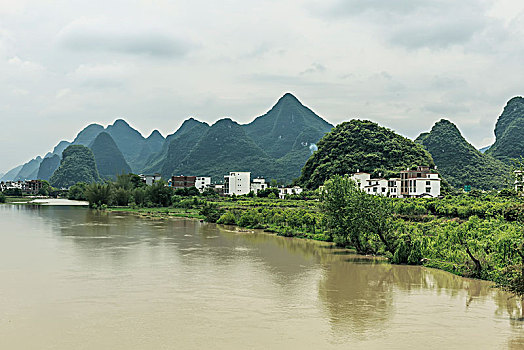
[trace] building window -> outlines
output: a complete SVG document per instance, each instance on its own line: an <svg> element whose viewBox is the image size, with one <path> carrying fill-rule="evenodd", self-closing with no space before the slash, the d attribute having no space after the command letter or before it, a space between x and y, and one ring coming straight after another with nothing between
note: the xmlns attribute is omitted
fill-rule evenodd
<svg viewBox="0 0 524 350"><path fill-rule="evenodd" d="M426 193L430 193L431 191L431 187L426 187Z"/></svg>
<svg viewBox="0 0 524 350"><path fill-rule="evenodd" d="M426 186L430 186L430 181L426 181Z"/></svg>

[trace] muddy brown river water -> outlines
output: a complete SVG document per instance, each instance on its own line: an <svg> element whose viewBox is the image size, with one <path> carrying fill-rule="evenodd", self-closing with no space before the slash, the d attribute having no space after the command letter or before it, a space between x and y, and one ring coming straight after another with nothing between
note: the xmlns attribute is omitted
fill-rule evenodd
<svg viewBox="0 0 524 350"><path fill-rule="evenodd" d="M524 327L522 303L509 295L491 287L489 283L461 278L445 272L419 267L390 265L318 242L280 237L262 233L238 232L227 228L186 219L148 220L129 215L102 213L79 207L56 207L0 205L0 349L386 349L524 349Z"/></svg>

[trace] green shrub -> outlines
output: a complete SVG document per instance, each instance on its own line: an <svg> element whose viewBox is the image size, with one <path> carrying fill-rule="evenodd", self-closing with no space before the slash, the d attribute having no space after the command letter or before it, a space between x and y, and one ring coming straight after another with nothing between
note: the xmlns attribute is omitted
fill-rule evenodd
<svg viewBox="0 0 524 350"><path fill-rule="evenodd" d="M232 225L236 224L236 218L234 214L230 211L227 211L227 212L220 216L220 217L217 221L218 224Z"/></svg>

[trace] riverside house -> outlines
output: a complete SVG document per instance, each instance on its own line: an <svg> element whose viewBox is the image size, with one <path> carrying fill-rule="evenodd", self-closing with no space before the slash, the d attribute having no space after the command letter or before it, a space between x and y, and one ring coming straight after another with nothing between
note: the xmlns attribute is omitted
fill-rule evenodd
<svg viewBox="0 0 524 350"><path fill-rule="evenodd" d="M516 170L514 173L515 177L515 184L514 182L516 192L522 195L524 195L524 171L520 170Z"/></svg>
<svg viewBox="0 0 524 350"><path fill-rule="evenodd" d="M369 194L378 195L396 198L425 197L436 197L440 196L440 180L439 175L428 167L424 166L419 166L414 169L408 169L400 172L400 178L371 178L371 174L364 172L358 172L350 176L357 184L361 190Z"/></svg>

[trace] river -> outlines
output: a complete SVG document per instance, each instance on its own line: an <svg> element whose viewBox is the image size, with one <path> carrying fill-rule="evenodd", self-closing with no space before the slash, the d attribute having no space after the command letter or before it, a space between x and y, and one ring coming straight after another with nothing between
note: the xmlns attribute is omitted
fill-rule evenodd
<svg viewBox="0 0 524 350"><path fill-rule="evenodd" d="M410 266L393 266L318 242L280 237L259 232L241 232L188 219L150 220L122 214L99 212L79 207L0 205L0 349L360 349L524 349L524 327L521 302L483 282L458 277L442 271Z"/></svg>

